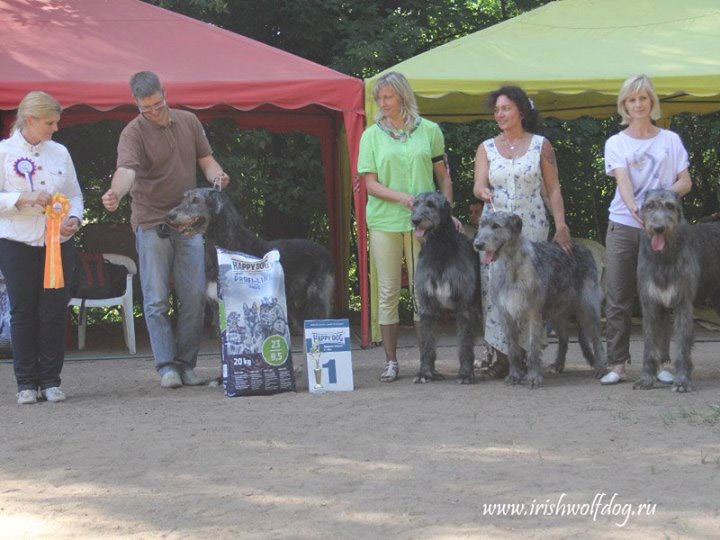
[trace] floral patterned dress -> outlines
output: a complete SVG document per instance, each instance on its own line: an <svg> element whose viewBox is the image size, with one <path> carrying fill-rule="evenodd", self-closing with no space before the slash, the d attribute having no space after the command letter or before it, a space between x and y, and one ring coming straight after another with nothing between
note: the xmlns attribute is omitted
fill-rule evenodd
<svg viewBox="0 0 720 540"><path fill-rule="evenodd" d="M520 216L523 222L523 235L534 241L547 241L549 226L542 193L541 151L544 139L541 135L533 135L526 153L519 158L511 159L505 158L499 153L494 139L489 139L483 142L489 163L489 182L493 195L493 204L496 211L512 212ZM495 264L481 264L482 299L484 316L485 340L494 348L506 354L509 350L507 341L497 309L491 302L489 291L490 276ZM492 211L492 205L485 204L482 215ZM526 341L523 331L522 343Z"/></svg>

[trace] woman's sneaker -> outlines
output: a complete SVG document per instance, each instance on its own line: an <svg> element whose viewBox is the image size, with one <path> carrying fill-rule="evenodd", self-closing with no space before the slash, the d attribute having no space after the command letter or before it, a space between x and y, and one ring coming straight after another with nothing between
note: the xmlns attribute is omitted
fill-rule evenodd
<svg viewBox="0 0 720 540"><path fill-rule="evenodd" d="M33 404L37 402L37 390L27 389L26 390L22 390L17 393L17 404Z"/></svg>
<svg viewBox="0 0 720 540"><path fill-rule="evenodd" d="M66 395L60 387L49 387L49 388L41 390L41 394L47 401L52 402L60 402L66 400Z"/></svg>
<svg viewBox="0 0 720 540"><path fill-rule="evenodd" d="M380 377L380 381L385 382L392 382L398 379L399 374L398 361L386 361L386 365L384 370Z"/></svg>

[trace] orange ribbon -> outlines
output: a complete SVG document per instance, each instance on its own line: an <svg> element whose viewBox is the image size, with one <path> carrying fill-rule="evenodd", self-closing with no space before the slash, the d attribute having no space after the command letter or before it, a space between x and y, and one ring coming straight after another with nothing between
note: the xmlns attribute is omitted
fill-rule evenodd
<svg viewBox="0 0 720 540"><path fill-rule="evenodd" d="M64 287L64 277L63 273L60 240L60 227L62 222L69 212L70 205L68 198L63 195L55 193L52 198L51 203L47 206L45 211L47 218L45 243L46 253L44 275L44 288L49 289L58 289Z"/></svg>

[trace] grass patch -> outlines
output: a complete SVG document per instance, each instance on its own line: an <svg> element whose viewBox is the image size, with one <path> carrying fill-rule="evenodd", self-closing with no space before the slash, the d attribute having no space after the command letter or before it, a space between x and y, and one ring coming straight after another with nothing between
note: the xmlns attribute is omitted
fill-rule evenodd
<svg viewBox="0 0 720 540"><path fill-rule="evenodd" d="M709 411L698 412L693 408L679 407L675 410L666 410L661 413L661 421L665 427L670 427L678 421L684 421L691 425L706 425L715 426L720 425L720 404L708 404Z"/></svg>

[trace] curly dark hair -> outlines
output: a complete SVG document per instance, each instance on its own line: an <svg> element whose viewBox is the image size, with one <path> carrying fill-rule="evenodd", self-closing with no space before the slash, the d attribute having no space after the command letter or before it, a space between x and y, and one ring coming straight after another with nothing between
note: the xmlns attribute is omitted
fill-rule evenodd
<svg viewBox="0 0 720 540"><path fill-rule="evenodd" d="M541 119L538 111L531 103L525 91L521 87L510 85L506 85L489 94L488 101L488 106L491 112L494 110L497 100L500 96L504 96L509 99L517 106L521 116L522 127L527 131L531 133L537 133L541 125Z"/></svg>

